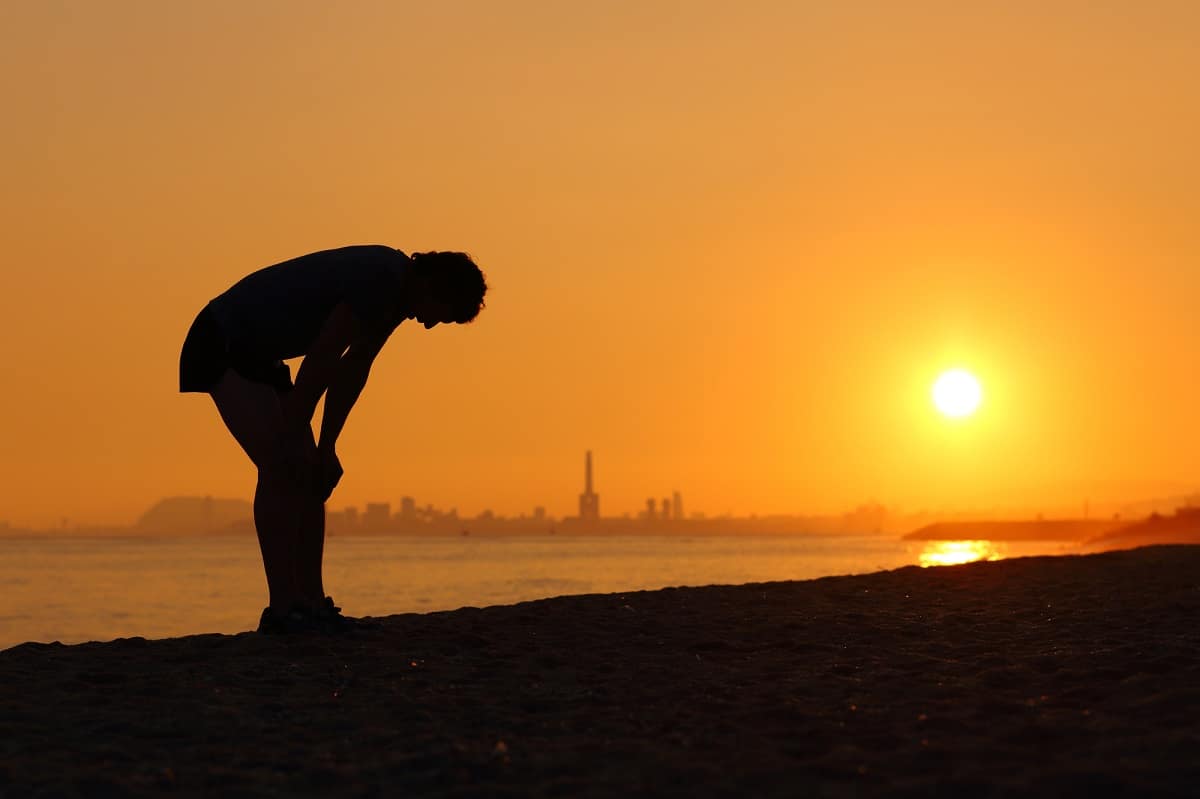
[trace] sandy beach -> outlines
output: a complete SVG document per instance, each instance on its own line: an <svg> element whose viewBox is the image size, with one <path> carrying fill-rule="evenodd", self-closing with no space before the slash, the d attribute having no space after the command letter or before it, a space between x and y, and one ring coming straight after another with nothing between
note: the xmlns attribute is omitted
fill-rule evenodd
<svg viewBox="0 0 1200 799"><path fill-rule="evenodd" d="M382 617L376 629L335 637L196 636L164 640L129 639L72 646L27 644L0 652L0 797L125 795L550 796L668 795L673 796L992 796L1013 795L1194 796L1200 769L1200 546L1162 546L1088 556L1031 558L806 581L565 597L510 606Z"/></svg>

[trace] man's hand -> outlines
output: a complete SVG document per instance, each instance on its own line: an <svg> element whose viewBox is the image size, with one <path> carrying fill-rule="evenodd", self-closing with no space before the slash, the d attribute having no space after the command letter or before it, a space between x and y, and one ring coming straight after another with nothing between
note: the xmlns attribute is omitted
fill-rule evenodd
<svg viewBox="0 0 1200 799"><path fill-rule="evenodd" d="M344 473L342 466L333 448L326 449L322 448L317 451L316 492L323 502L328 500Z"/></svg>

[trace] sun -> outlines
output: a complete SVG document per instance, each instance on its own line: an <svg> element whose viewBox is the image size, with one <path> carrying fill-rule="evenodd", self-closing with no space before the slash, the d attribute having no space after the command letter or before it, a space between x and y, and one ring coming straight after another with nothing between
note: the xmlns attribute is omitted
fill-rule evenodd
<svg viewBox="0 0 1200 799"><path fill-rule="evenodd" d="M953 418L963 418L972 415L980 405L982 398L982 388L976 377L966 370L960 369L951 369L939 375L932 388L932 398L935 406L943 415Z"/></svg>

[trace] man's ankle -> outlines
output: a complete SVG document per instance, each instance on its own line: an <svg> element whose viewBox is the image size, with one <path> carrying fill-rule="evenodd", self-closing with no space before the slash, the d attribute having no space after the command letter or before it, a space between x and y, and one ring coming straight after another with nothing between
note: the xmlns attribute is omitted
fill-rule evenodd
<svg viewBox="0 0 1200 799"><path fill-rule="evenodd" d="M293 611L308 612L311 608L311 603L299 598L290 598L286 599L272 600L269 606L272 612L278 615L286 615Z"/></svg>

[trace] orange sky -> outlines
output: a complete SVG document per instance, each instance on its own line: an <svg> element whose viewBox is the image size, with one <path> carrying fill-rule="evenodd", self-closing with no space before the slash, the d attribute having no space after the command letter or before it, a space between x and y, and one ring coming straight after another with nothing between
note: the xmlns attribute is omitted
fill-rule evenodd
<svg viewBox="0 0 1200 799"><path fill-rule="evenodd" d="M471 251L490 277L489 306L474 325L430 331L401 326L382 355L338 448L348 472L331 506L410 496L464 513L573 512L586 447L594 449L603 514L637 511L646 497L682 491L688 512L832 512L871 498L906 510L1072 505L1200 485L1200 321L1200 96L1200 5L1189 2L645 2L249 3L25 2L0 7L4 247L1 519L34 526L72 520L125 524L163 494L251 495L254 472L204 396L176 393L178 348L196 311L246 272L309 251L355 243ZM964 424L939 420L927 389L941 367L973 368L987 392L983 412Z"/></svg>

